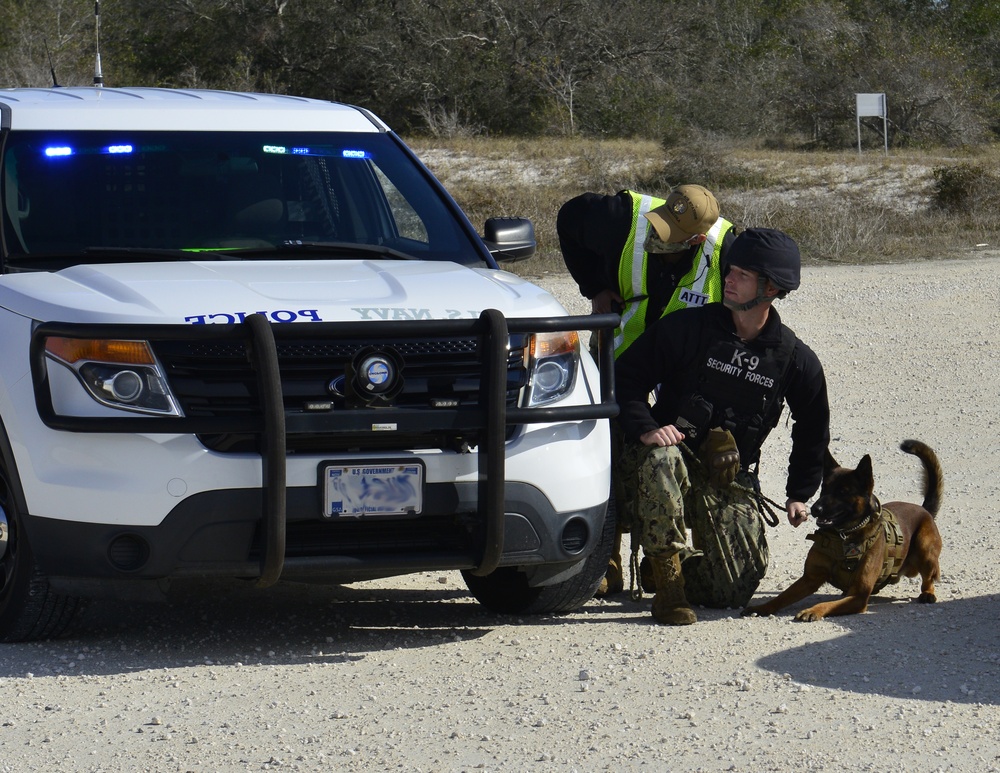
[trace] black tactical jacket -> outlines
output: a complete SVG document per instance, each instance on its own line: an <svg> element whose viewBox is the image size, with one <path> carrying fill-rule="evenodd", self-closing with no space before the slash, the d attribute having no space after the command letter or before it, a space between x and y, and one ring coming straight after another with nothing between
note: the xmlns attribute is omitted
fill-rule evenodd
<svg viewBox="0 0 1000 773"><path fill-rule="evenodd" d="M619 419L628 441L637 442L642 434L668 424L677 424L680 413L688 412L692 397L706 391L706 373L719 371L718 362L708 363L710 352L738 340L731 312L720 302L696 309L680 310L660 320L637 339L616 361L616 392L621 411ZM824 452L829 443L829 409L825 377L817 355L784 325L773 306L761 334L751 342L739 343L749 356L759 355L763 361L784 343L792 358L786 369L780 369L778 406L787 402L794 423L785 496L798 501L806 501L817 491L821 482ZM735 393L728 400L716 385L711 394L712 426L720 425L726 416L737 417L734 434L739 439L747 419L745 396L761 386L744 380L755 373L740 360L741 371L731 381ZM766 426L750 440L751 447L740 446L744 467L756 461L761 447L777 415L764 416ZM655 388L658 394L654 405L650 407L648 397Z"/></svg>

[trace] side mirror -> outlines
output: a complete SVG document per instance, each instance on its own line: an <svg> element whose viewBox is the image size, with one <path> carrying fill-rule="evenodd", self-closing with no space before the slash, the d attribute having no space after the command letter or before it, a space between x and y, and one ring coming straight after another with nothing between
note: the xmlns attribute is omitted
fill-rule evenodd
<svg viewBox="0 0 1000 773"><path fill-rule="evenodd" d="M517 262L531 257L535 254L536 246L533 223L526 218L508 217L488 218L485 223L483 240L492 255L497 262Z"/></svg>

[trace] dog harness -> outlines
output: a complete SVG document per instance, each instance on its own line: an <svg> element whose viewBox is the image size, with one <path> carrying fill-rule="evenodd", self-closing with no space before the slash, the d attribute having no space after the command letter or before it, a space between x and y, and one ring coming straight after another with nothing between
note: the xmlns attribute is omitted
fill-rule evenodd
<svg viewBox="0 0 1000 773"><path fill-rule="evenodd" d="M898 582L900 578L899 572L905 557L904 541L896 516L875 499L876 509L870 516L852 529L842 530L823 528L806 537L815 543L817 550L835 563L835 569L829 582L842 591L847 592L857 572L862 557L869 551L881 532L885 538L885 543L882 569L872 591L876 593L888 584Z"/></svg>

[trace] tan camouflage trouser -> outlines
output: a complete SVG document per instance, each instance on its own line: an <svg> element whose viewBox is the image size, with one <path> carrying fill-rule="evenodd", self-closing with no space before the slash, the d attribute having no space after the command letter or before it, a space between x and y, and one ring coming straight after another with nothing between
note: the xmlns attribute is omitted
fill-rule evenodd
<svg viewBox="0 0 1000 773"><path fill-rule="evenodd" d="M721 489L712 487L701 464L677 447L658 447L626 442L622 453L637 470L638 487L635 496L636 529L644 552L651 557L681 554L686 597L690 603L719 608L743 608L748 604L768 567L769 553L762 518L752 498L752 480L746 472L740 472L734 485ZM687 544L687 529L691 529L692 547Z"/></svg>

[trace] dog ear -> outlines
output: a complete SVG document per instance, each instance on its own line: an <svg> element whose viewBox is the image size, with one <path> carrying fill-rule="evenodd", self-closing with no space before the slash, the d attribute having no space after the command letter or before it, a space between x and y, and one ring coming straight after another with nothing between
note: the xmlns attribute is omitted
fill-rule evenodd
<svg viewBox="0 0 1000 773"><path fill-rule="evenodd" d="M831 453L828 446L824 455L823 466L824 478L833 470L840 466Z"/></svg>
<svg viewBox="0 0 1000 773"><path fill-rule="evenodd" d="M855 476L862 481L870 496L874 488L874 484L872 462L870 455L866 454L861 460L855 470Z"/></svg>

